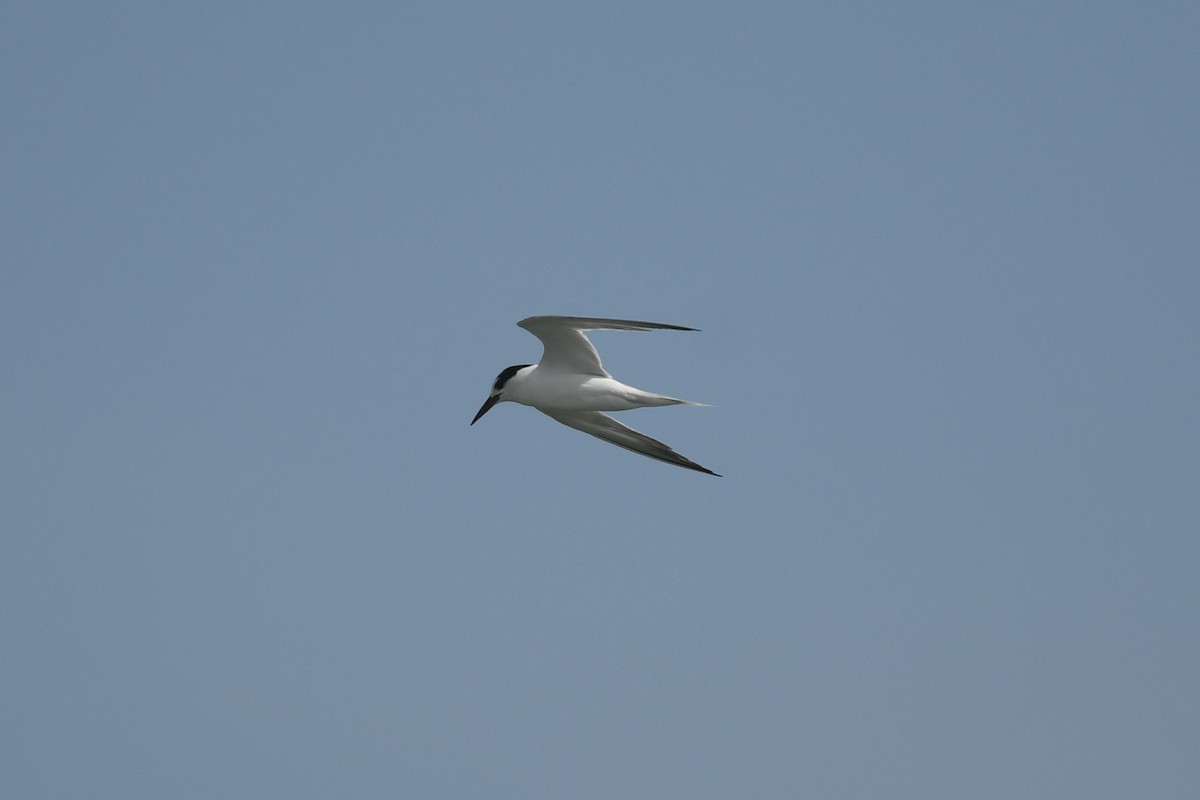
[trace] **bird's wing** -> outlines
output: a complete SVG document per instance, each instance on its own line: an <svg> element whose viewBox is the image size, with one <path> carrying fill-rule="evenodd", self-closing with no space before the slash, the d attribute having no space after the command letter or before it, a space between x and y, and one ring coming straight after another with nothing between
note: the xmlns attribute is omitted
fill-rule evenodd
<svg viewBox="0 0 1200 800"><path fill-rule="evenodd" d="M544 352L539 366L550 370L607 377L611 377L603 368L597 351L583 332L589 330L605 329L610 330L645 331L657 329L688 331L694 331L698 329L674 325L642 321L564 316L533 316L519 321L518 325L538 337L544 345Z"/></svg>
<svg viewBox="0 0 1200 800"><path fill-rule="evenodd" d="M667 463L719 477L721 476L681 455L665 444L635 430L600 412L594 411L558 411L552 412L543 410L544 413L561 423L633 452Z"/></svg>

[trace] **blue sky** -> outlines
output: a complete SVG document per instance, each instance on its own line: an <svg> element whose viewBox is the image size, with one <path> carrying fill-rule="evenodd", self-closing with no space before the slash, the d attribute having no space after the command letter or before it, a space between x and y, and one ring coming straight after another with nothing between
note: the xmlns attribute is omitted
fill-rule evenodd
<svg viewBox="0 0 1200 800"><path fill-rule="evenodd" d="M962 798L1188 796L1200 786L1200 543L1200 351L1199 13L1191 4L353 3L231 4L37 3L0 11L0 319L2 472L0 586L0 794L7 797ZM630 455L509 403L468 428L497 371L539 358L540 344L513 323L533 313L629 317L698 327L702 333L596 333L607 368L632 384L716 406L639 410L621 418L726 476L719 480Z"/></svg>

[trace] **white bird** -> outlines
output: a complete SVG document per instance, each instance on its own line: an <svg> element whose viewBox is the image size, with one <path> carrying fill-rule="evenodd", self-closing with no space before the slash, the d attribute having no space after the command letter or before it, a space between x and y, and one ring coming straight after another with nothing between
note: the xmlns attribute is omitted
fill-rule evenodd
<svg viewBox="0 0 1200 800"><path fill-rule="evenodd" d="M597 351L583 332L597 329L636 331L657 329L693 331L697 329L674 325L640 321L562 316L533 316L516 323L539 338L545 347L542 358L538 365L518 365L507 367L495 379L489 396L471 422L471 426L496 404L510 401L534 407L559 422L631 451L671 464L721 477L714 472L682 456L665 444L624 425L602 412L681 404L699 406L703 404L644 391L617 381L603 368Z"/></svg>

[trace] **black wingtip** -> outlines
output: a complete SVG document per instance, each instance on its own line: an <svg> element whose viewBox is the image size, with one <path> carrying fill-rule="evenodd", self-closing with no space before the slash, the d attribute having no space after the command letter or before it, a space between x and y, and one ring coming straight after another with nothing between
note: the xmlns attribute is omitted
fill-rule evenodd
<svg viewBox="0 0 1200 800"><path fill-rule="evenodd" d="M667 458L660 455L654 455L638 451L633 451L647 456L671 465L678 466L689 470L701 472L716 477L723 477L723 475L717 473L672 451L671 452L671 457Z"/></svg>

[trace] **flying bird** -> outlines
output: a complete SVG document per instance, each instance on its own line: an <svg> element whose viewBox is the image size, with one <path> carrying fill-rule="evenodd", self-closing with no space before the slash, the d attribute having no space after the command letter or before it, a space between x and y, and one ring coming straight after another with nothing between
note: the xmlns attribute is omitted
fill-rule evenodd
<svg viewBox="0 0 1200 800"><path fill-rule="evenodd" d="M471 426L498 403L509 401L531 406L561 423L633 452L674 465L720 477L717 473L681 455L668 446L617 421L603 412L657 406L702 404L645 391L622 383L614 378L602 367L598 352L583 332L593 330L649 331L658 330L694 331L698 329L674 325L630 320L561 316L533 316L516 323L543 341L544 351L541 361L535 365L524 364L507 367L495 379L489 396L472 420Z"/></svg>

